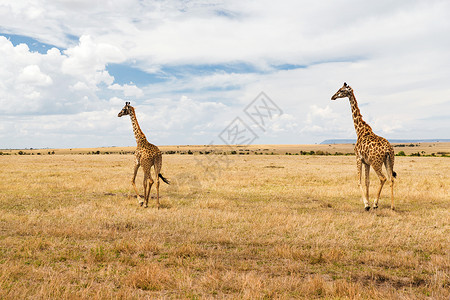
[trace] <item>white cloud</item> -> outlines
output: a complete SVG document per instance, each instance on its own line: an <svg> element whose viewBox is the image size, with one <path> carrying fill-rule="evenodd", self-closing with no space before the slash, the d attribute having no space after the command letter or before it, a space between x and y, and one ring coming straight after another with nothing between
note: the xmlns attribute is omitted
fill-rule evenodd
<svg viewBox="0 0 450 300"><path fill-rule="evenodd" d="M180 130L187 129L191 126L207 123L211 120L217 120L223 114L227 112L227 106L219 102L199 102L185 96L181 96L179 100L162 99L150 100L146 101L150 105L141 107L143 114L141 118L144 122L155 124L158 128L163 128L167 130Z"/></svg>
<svg viewBox="0 0 450 300"><path fill-rule="evenodd" d="M112 107L116 107L118 108L122 105L124 105L125 101L125 100L118 97L113 97L109 99L109 103Z"/></svg>
<svg viewBox="0 0 450 300"><path fill-rule="evenodd" d="M84 91L82 90L86 91L90 89L89 88L88 85L84 82L79 81L74 84L75 85L70 86L70 89L74 91Z"/></svg>
<svg viewBox="0 0 450 300"><path fill-rule="evenodd" d="M31 100L35 99L39 99L41 97L41 93L36 91L34 91L29 94L24 95L25 97L26 98Z"/></svg>
<svg viewBox="0 0 450 300"><path fill-rule="evenodd" d="M130 85L126 84L122 85L117 84L113 84L108 87L108 88L112 90L117 90L122 91L125 97L134 97L139 98L143 96L144 94L142 90L136 86L134 85Z"/></svg>
<svg viewBox="0 0 450 300"><path fill-rule="evenodd" d="M28 46L24 44L13 46L11 42L4 37L0 35L0 64L4 67L0 71L0 104L8 104L5 108L5 113L14 115L27 114L69 114L89 110L97 109L103 105L102 95L98 94L101 84L109 85L113 83L113 78L106 70L106 64L118 62L122 59L121 52L114 47L101 43L96 43L90 36L81 36L79 44L62 52L54 47L45 53L32 52ZM138 96L143 94L138 87L124 86L123 90L126 96Z"/></svg>
<svg viewBox="0 0 450 300"><path fill-rule="evenodd" d="M67 57L62 64L62 72L69 75L80 78L83 78L92 85L96 85L102 82L109 84L113 84L113 78L105 71L106 63L115 63L122 62L125 58L121 52L117 47L104 43L97 43L89 36L82 36L78 45L72 48L65 50L64 53Z"/></svg>
<svg viewBox="0 0 450 300"><path fill-rule="evenodd" d="M164 98L151 99L147 100L141 105L136 105L131 101L131 105L135 107L137 118L141 128L149 141L158 144L172 144L177 140L183 139L186 144L192 144L196 138L209 142L216 137L219 132L225 127L223 124L229 121L230 110L225 104L214 102L200 102L183 96L176 100ZM134 138L129 117L121 117L127 119L126 121L120 120L116 121L120 128L120 141L126 142L130 145L134 144ZM116 116L125 102L119 98L114 98L109 101L116 105Z"/></svg>
<svg viewBox="0 0 450 300"><path fill-rule="evenodd" d="M22 84L32 85L39 86L47 86L52 84L53 82L51 78L47 75L42 73L38 65L30 65L23 68L23 69L17 78L17 83Z"/></svg>
<svg viewBox="0 0 450 300"><path fill-rule="evenodd" d="M332 111L332 110L329 105L327 105L323 108L319 107L316 105L310 105L310 110L307 115L306 123L309 124L313 123L318 119L319 121L323 121L335 119L337 116Z"/></svg>

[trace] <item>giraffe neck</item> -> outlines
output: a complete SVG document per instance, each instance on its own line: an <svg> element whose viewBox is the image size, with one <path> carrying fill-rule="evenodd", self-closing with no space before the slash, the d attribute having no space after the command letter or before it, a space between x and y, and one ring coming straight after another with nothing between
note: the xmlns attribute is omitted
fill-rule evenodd
<svg viewBox="0 0 450 300"><path fill-rule="evenodd" d="M351 104L352 114L355 130L358 137L363 136L367 134L372 132L372 130L370 126L363 120L355 97L353 93L353 91L351 95L349 98L350 104Z"/></svg>
<svg viewBox="0 0 450 300"><path fill-rule="evenodd" d="M139 146L144 144L147 140L145 136L140 127L136 117L135 111L133 107L131 107L130 117L131 119L133 130L138 147Z"/></svg>

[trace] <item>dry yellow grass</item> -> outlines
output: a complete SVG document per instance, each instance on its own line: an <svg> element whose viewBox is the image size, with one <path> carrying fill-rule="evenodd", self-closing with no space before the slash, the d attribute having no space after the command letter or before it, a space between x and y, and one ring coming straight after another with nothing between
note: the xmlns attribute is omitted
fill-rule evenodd
<svg viewBox="0 0 450 300"><path fill-rule="evenodd" d="M163 174L173 181L171 186L161 185L162 209L156 210L154 200L148 209L140 208L130 186L133 159L131 155L79 155L25 156L0 156L0 299L46 298L62 299L145 298L275 298L400 299L417 298L448 299L450 284L449 205L450 159L437 157L397 157L395 170L398 174L395 191L396 211L389 210L388 188L383 191L378 211L365 212L356 181L355 158L350 156L236 155L227 157L211 155L164 155ZM371 201L379 181L372 172ZM142 172L137 179L142 194Z"/></svg>

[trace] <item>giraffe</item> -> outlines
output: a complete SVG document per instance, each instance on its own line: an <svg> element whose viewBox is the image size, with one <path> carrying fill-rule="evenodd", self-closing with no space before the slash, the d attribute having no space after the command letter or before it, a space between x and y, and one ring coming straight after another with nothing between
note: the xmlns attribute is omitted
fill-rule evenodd
<svg viewBox="0 0 450 300"><path fill-rule="evenodd" d="M126 102L126 103L122 110L119 112L118 117L122 117L124 115L130 115L133 129L137 144L137 147L135 153L135 157L134 174L131 182L141 206L145 203L144 207L148 207L148 203L150 196L150 191L154 182L151 175L151 168L153 165L156 178L157 205L158 209L160 208L159 195L159 177L167 184L171 183L166 178L162 176L160 172L162 165L162 155L158 147L148 142L138 123L136 116L134 107L130 106L130 102ZM144 201L140 196L136 187L135 180L138 170L141 165L142 165L144 173L144 179L143 183L144 189Z"/></svg>
<svg viewBox="0 0 450 300"><path fill-rule="evenodd" d="M374 209L378 208L378 203L383 186L386 181L386 178L382 171L383 164L385 165L391 189L391 209L394 210L394 200L393 191L396 174L393 170L394 164L394 151L392 146L385 138L375 135L370 126L363 120L352 88L345 83L331 98L331 100L348 97L350 102L354 124L357 136L357 141L354 148L356 157L359 182L359 186L362 194L362 198L365 206L365 210L370 210L370 206L368 201L369 197L369 178L370 166L372 166L380 180L380 184L373 206ZM365 182L366 188L365 193L362 184L362 164L365 168Z"/></svg>

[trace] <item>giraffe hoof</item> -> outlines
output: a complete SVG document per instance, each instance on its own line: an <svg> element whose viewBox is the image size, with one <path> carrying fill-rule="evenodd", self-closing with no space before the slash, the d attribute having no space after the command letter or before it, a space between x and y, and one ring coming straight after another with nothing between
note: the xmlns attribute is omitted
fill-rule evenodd
<svg viewBox="0 0 450 300"><path fill-rule="evenodd" d="M374 206L373 209L377 209L378 207L379 206Z"/></svg>
<svg viewBox="0 0 450 300"><path fill-rule="evenodd" d="M366 209L364 210L369 211L370 210L370 206L368 206L364 208Z"/></svg>
<svg viewBox="0 0 450 300"><path fill-rule="evenodd" d="M139 205L142 206L143 206L144 203L143 202L139 202Z"/></svg>

